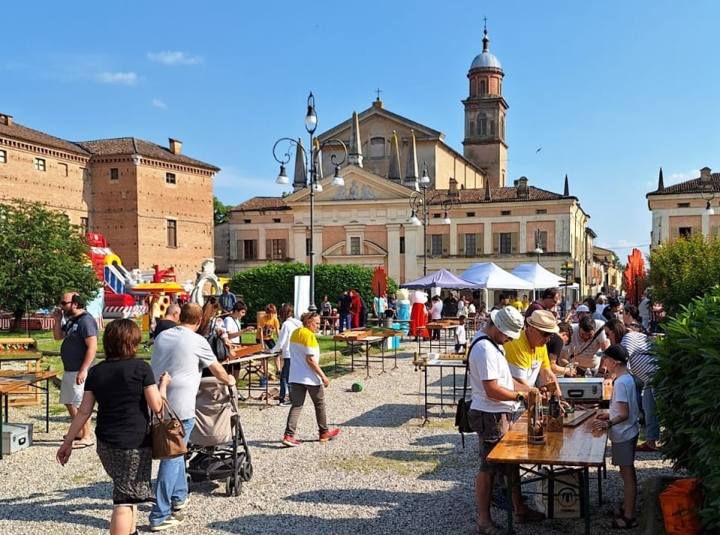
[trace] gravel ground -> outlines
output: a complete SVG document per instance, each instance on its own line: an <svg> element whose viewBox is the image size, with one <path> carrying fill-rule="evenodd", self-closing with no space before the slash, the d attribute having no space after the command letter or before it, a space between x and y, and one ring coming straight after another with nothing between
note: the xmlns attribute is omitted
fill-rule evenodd
<svg viewBox="0 0 720 535"><path fill-rule="evenodd" d="M475 533L473 488L477 459L477 438L467 437L465 450L461 447L459 435L453 427L452 409L447 409L444 419L435 409L429 422L423 426L422 374L413 370L410 353L404 353L399 360L399 368L379 376L379 363L371 363L372 377L366 381L364 368L333 380L326 395L330 423L342 427L342 435L334 442L319 444L310 399L300 421L298 437L305 442L298 448L286 449L279 444L288 408L255 404L241 407L241 416L253 458L254 478L244 485L240 497L225 497L224 486L206 482L193 487L185 524L176 532L260 535L299 533L315 534L436 533L456 534ZM0 460L0 531L3 535L52 533L85 534L108 532L111 509L111 486L93 448L75 451L67 467L58 466L53 457L69 422L63 412L51 417L50 434L36 432L34 447ZM583 533L582 520L550 520L531 526L515 526L518 534ZM658 454L639 454L637 464L640 484L649 477L673 473ZM608 505L597 506L596 484L591 489L593 533L606 533L610 521L603 515ZM38 430L44 430L44 408L11 408L12 421L34 421ZM603 486L606 502L620 500L622 487L617 470L610 465ZM362 393L349 392L352 382L363 378L366 387ZM140 531L147 530L147 508L140 508ZM496 521L504 522L504 512L494 509ZM430 377L432 386L438 386L437 378ZM443 383L453 384L448 376Z"/></svg>

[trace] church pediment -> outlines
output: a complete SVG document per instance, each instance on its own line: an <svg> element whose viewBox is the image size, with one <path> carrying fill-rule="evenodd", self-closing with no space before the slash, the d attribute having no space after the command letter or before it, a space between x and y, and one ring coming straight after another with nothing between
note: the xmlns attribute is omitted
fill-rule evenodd
<svg viewBox="0 0 720 535"><path fill-rule="evenodd" d="M371 201L382 200L406 200L412 195L413 190L376 175L356 166L350 166L342 169L342 174L345 182L344 186L332 186L332 177L327 177L321 183L324 191L314 193L317 202ZM309 190L304 188L285 198L287 204L308 202Z"/></svg>

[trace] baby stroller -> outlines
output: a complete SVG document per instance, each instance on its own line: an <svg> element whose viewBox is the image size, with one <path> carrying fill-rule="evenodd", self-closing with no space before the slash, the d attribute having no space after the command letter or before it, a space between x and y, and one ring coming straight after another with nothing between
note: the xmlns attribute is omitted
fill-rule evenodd
<svg viewBox="0 0 720 535"><path fill-rule="evenodd" d="M225 481L225 488L228 496L236 496L240 494L242 483L252 479L253 470L250 452L242 429L237 406L237 393L234 387L229 388L222 384L214 377L202 378L196 401L196 422L189 439L187 461L187 473L191 482L212 481Z"/></svg>

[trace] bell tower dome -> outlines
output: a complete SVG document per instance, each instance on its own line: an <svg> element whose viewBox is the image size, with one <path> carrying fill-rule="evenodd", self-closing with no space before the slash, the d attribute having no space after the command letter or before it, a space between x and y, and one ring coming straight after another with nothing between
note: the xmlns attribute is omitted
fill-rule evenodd
<svg viewBox="0 0 720 535"><path fill-rule="evenodd" d="M484 169L491 186L505 186L507 167L507 147L505 134L506 114L509 106L502 96L502 83L504 75L500 61L490 52L487 28L485 26L483 40L483 51L474 58L467 75L469 82L469 97L463 101L465 112L464 156L480 168Z"/></svg>

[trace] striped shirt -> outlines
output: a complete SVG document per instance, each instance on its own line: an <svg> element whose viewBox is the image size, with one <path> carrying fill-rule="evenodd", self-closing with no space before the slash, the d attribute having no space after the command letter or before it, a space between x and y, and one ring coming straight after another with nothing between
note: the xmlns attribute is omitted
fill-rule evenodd
<svg viewBox="0 0 720 535"><path fill-rule="evenodd" d="M628 331L622 339L620 344L627 350L629 357L628 368L631 374L638 378L642 383L647 383L653 376L657 368L656 358L652 352L652 344L647 335L634 331Z"/></svg>
<svg viewBox="0 0 720 535"><path fill-rule="evenodd" d="M311 369L307 362L307 357L310 355L317 364L319 364L320 352L316 336L311 330L303 326L294 330L290 336L289 349L291 360L289 383L295 383L316 386L322 385L322 381L318 375Z"/></svg>

